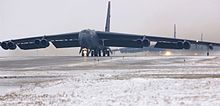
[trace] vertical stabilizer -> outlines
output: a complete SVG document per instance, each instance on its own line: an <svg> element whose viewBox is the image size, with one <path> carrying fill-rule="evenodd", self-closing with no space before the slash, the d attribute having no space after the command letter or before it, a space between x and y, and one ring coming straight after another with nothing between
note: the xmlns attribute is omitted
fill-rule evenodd
<svg viewBox="0 0 220 106"><path fill-rule="evenodd" d="M174 24L174 37L176 40L176 24Z"/></svg>
<svg viewBox="0 0 220 106"><path fill-rule="evenodd" d="M201 33L201 41L203 41L203 33Z"/></svg>
<svg viewBox="0 0 220 106"><path fill-rule="evenodd" d="M111 8L111 1L109 1L108 4L107 16L106 19L105 32L110 32L110 16L111 18L110 14L111 10L110 12Z"/></svg>

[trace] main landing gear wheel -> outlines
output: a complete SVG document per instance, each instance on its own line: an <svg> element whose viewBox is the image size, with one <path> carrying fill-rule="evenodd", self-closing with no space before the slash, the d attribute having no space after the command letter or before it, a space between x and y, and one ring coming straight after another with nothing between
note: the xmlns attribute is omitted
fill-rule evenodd
<svg viewBox="0 0 220 106"><path fill-rule="evenodd" d="M102 55L101 56L101 51L98 51L98 56L101 57Z"/></svg>
<svg viewBox="0 0 220 106"><path fill-rule="evenodd" d="M91 57L94 57L94 51L91 51Z"/></svg>
<svg viewBox="0 0 220 106"><path fill-rule="evenodd" d="M107 55L109 58L110 54L110 51L107 51Z"/></svg>
<svg viewBox="0 0 220 106"><path fill-rule="evenodd" d="M98 55L98 51L95 50L94 52L94 56L97 57Z"/></svg>
<svg viewBox="0 0 220 106"><path fill-rule="evenodd" d="M108 56L109 58L110 54L110 51L108 49L104 49L106 50L103 50L103 56Z"/></svg>
<svg viewBox="0 0 220 106"><path fill-rule="evenodd" d="M89 56L91 52L91 57L99 57L104 56L102 57L108 56L109 57L111 52L107 49L101 50L91 50L89 51L88 49L84 49L83 51L82 49L82 56Z"/></svg>

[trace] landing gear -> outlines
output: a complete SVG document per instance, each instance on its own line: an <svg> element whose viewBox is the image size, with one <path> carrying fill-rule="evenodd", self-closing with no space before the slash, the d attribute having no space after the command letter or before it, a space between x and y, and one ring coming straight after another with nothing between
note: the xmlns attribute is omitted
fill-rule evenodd
<svg viewBox="0 0 220 106"><path fill-rule="evenodd" d="M108 47L108 49L99 50L95 49L97 50L92 49L94 50L84 48L80 50L82 51L80 53L83 53L81 55L83 56L81 57L87 56L87 58L90 54L91 52L91 57L99 57L104 56L102 57L108 56L109 58L111 51Z"/></svg>
<svg viewBox="0 0 220 106"><path fill-rule="evenodd" d="M82 53L82 57L84 57L84 53Z"/></svg>
<svg viewBox="0 0 220 106"><path fill-rule="evenodd" d="M101 57L102 55L101 56L101 51L98 51L98 56Z"/></svg>
<svg viewBox="0 0 220 106"><path fill-rule="evenodd" d="M103 56L108 56L109 58L110 54L110 50L109 49L105 49L104 51L103 49Z"/></svg>
<svg viewBox="0 0 220 106"><path fill-rule="evenodd" d="M96 49L94 52L94 56L97 57L98 55L98 51Z"/></svg>
<svg viewBox="0 0 220 106"><path fill-rule="evenodd" d="M209 44L207 47L207 56L211 56L210 55L211 50L213 50L213 45Z"/></svg>
<svg viewBox="0 0 220 106"><path fill-rule="evenodd" d="M82 49L82 57L87 56L88 58L89 54L89 50L87 49Z"/></svg>
<svg viewBox="0 0 220 106"><path fill-rule="evenodd" d="M106 51L104 49L103 51L103 57L107 56L106 55Z"/></svg>
<svg viewBox="0 0 220 106"><path fill-rule="evenodd" d="M94 57L94 51L91 51L91 57Z"/></svg>
<svg viewBox="0 0 220 106"><path fill-rule="evenodd" d="M211 53L207 52L207 56L211 55L209 54Z"/></svg>
<svg viewBox="0 0 220 106"><path fill-rule="evenodd" d="M91 50L91 57L92 57L96 56L94 57L101 56L101 52L100 52L96 50Z"/></svg>
<svg viewBox="0 0 220 106"><path fill-rule="evenodd" d="M110 51L107 51L107 55L109 58L110 54Z"/></svg>

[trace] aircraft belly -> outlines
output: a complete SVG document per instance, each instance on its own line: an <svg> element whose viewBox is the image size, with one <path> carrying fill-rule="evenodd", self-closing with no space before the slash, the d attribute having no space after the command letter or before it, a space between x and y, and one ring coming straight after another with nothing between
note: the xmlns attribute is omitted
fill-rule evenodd
<svg viewBox="0 0 220 106"><path fill-rule="evenodd" d="M95 32L96 31L90 30L83 30L79 35L79 41L81 48L96 49L100 48L99 39Z"/></svg>

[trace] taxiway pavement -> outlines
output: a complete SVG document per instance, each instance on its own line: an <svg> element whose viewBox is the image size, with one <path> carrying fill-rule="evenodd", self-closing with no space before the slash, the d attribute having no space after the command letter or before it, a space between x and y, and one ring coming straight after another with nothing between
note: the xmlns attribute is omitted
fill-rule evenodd
<svg viewBox="0 0 220 106"><path fill-rule="evenodd" d="M148 105L220 105L220 78L220 57L214 56L206 57L208 56L143 56L139 57L135 56L125 57L88 57L66 56L43 56L41 57L0 57L0 105L78 105L141 105L139 106Z"/></svg>

